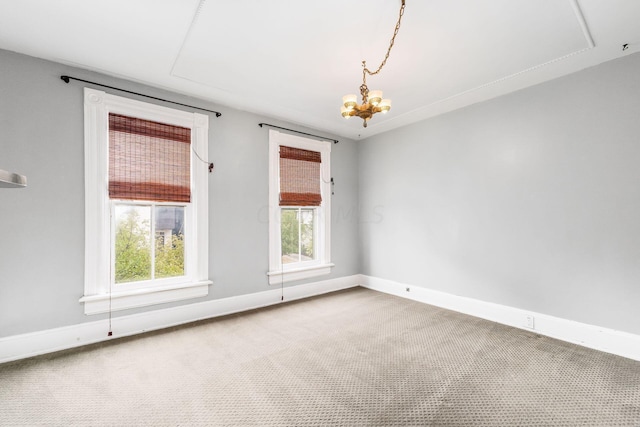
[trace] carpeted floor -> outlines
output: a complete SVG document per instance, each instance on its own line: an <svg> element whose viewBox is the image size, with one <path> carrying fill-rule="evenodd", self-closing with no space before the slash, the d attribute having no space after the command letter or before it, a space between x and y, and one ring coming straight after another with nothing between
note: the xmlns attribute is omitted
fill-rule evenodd
<svg viewBox="0 0 640 427"><path fill-rule="evenodd" d="M0 426L138 426L316 426L320 425L367 426L640 426L640 363L438 308L361 288L356 288L305 300L54 354L0 365Z"/></svg>

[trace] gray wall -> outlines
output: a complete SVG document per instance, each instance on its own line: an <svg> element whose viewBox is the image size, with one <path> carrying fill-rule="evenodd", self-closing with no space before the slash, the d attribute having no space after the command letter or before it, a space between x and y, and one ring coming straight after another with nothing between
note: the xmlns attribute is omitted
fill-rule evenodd
<svg viewBox="0 0 640 427"><path fill-rule="evenodd" d="M639 334L637 303L640 299L640 167L640 55L636 54L540 85L356 143L345 139L332 147L332 173L336 182L333 204L332 257L336 265L330 278L360 273ZM265 274L268 267L267 174L268 131L257 126L260 121L311 131L285 123L133 83L0 50L0 167L28 175L27 189L0 189L0 337L97 320L105 316L84 316L82 304L84 255L83 84L64 84L58 76L66 74L220 111L224 116L210 119L210 157L217 165L210 179L210 277L214 283L207 298L114 313L120 315L269 290Z"/></svg>
<svg viewBox="0 0 640 427"><path fill-rule="evenodd" d="M362 214L360 257L364 274L578 321L640 334L640 264L640 53L521 91L367 139L361 143L359 161L361 210Z"/></svg>
<svg viewBox="0 0 640 427"><path fill-rule="evenodd" d="M268 267L268 130L257 126L262 121L309 132L313 131L268 118L215 105L199 100L30 57L0 50L0 168L24 174L28 179L28 187L23 189L0 189L0 337L64 326L102 319L104 315L86 316L78 299L83 295L84 245L83 84L76 82L65 84L59 77L63 74L223 112L220 118L210 115L209 156L215 163L214 173L210 175L210 277L214 282L208 297L142 309L117 312L114 316L269 290L266 274ZM332 175L336 182L332 205L334 216L332 227L332 260L336 265L331 275L315 279L320 280L358 274L357 162L358 144L340 137L340 143L332 146ZM130 96L149 102L156 101Z"/></svg>

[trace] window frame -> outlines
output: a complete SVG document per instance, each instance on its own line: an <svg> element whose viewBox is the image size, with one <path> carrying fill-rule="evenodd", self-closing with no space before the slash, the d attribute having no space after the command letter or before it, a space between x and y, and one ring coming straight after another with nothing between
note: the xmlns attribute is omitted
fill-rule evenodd
<svg viewBox="0 0 640 427"><path fill-rule="evenodd" d="M269 130L269 270L267 274L270 286L289 282L329 274L334 265L331 261L331 181L330 163L331 141L316 140L279 132L275 130ZM320 206L279 206L280 155L279 149L281 145L307 150L321 152L320 185L322 201ZM317 250L317 258L312 261L306 261L282 264L281 225L281 209L296 208L315 209L315 218L314 237Z"/></svg>
<svg viewBox="0 0 640 427"><path fill-rule="evenodd" d="M208 157L208 116L183 111L113 95L94 89L84 88L85 185L85 262L84 295L78 302L84 303L84 312L88 315L206 296L212 283L208 278L208 171L206 167L194 167L199 164L194 151L204 158ZM191 128L191 201L185 210L185 224L191 237L185 244L185 276L142 285L138 283L114 285L112 275L112 248L113 244L112 219L112 204L119 202L128 203L133 201L110 200L108 192L109 130L108 113L114 113Z"/></svg>

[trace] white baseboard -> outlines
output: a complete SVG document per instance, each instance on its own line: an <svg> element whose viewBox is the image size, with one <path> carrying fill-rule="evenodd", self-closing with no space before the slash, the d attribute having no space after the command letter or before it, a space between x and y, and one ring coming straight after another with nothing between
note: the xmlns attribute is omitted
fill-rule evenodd
<svg viewBox="0 0 640 427"><path fill-rule="evenodd" d="M640 336L628 333L492 303L453 295L420 287L362 275L356 275L284 288L285 302L358 286L414 300L548 336L579 345L640 361ZM277 288L262 292L186 305L113 318L112 323L113 337L107 337L108 325L107 320L95 321L64 327L0 338L0 363L16 360L112 339L165 328L195 321L230 314L281 303L281 290ZM534 329L525 327L527 316L534 316Z"/></svg>
<svg viewBox="0 0 640 427"><path fill-rule="evenodd" d="M279 288L257 293L201 302L125 316L115 317L111 320L113 336L107 337L108 320L96 321L30 333L0 338L0 363L21 359L131 335L192 322L281 303L282 291L285 302L358 286L361 275L355 275L283 288L283 291Z"/></svg>
<svg viewBox="0 0 640 427"><path fill-rule="evenodd" d="M360 286L367 288L402 297L492 321L502 324L526 330L586 347L640 361L640 335L610 329L591 325L543 314L436 291L421 287L368 276L360 275ZM533 328L527 328L527 316L533 316Z"/></svg>

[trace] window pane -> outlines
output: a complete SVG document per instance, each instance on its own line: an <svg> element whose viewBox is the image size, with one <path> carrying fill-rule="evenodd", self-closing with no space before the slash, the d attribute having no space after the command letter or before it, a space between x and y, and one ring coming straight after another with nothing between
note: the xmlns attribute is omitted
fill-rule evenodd
<svg viewBox="0 0 640 427"><path fill-rule="evenodd" d="M115 211L115 283L131 282L151 279L150 207L121 204L116 204Z"/></svg>
<svg viewBox="0 0 640 427"><path fill-rule="evenodd" d="M314 260L314 209L300 209L300 243L301 251L300 249L301 261Z"/></svg>
<svg viewBox="0 0 640 427"><path fill-rule="evenodd" d="M180 206L156 206L155 211L155 278L161 278L181 276L185 275L184 264L184 207Z"/></svg>
<svg viewBox="0 0 640 427"><path fill-rule="evenodd" d="M286 264L313 260L315 255L314 246L314 223L315 209L293 208L283 208L281 211L281 235L282 263Z"/></svg>
<svg viewBox="0 0 640 427"><path fill-rule="evenodd" d="M281 209L281 235L282 257L282 263L285 264L295 262L299 262L299 232L298 209Z"/></svg>

